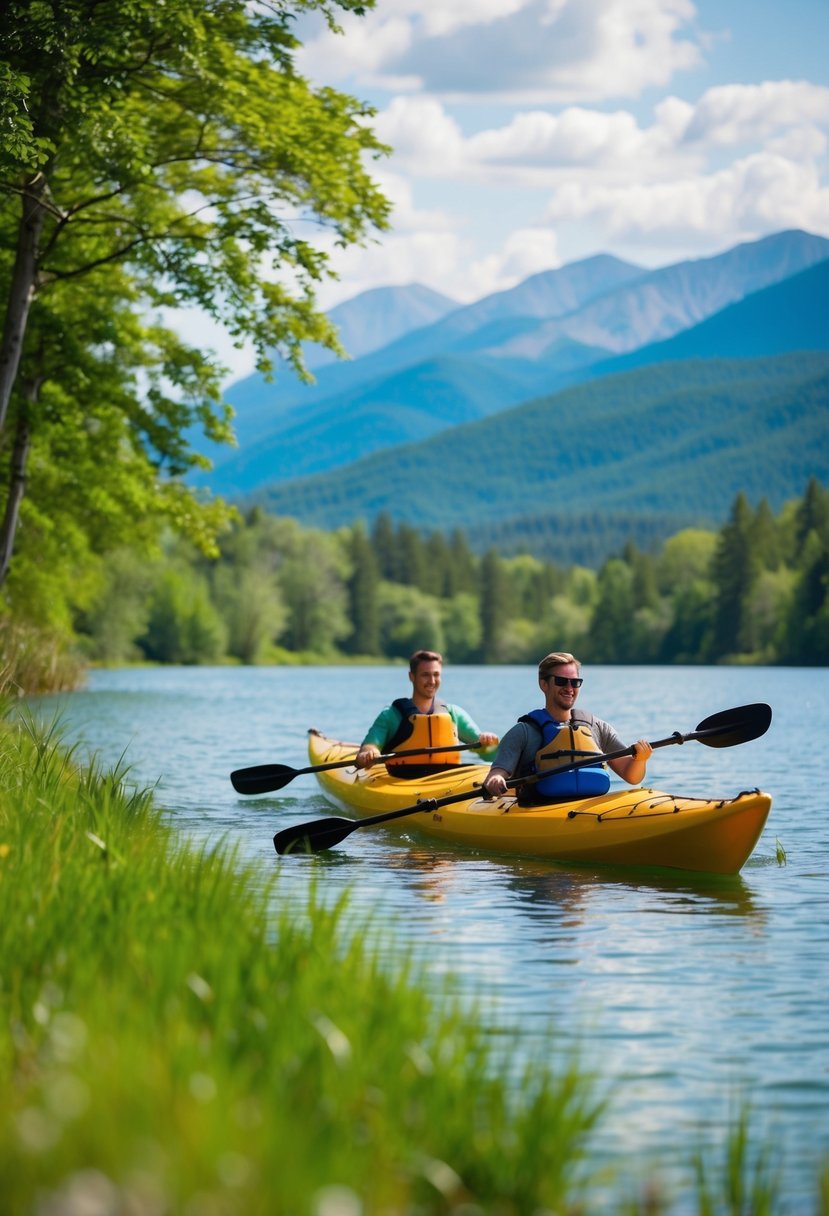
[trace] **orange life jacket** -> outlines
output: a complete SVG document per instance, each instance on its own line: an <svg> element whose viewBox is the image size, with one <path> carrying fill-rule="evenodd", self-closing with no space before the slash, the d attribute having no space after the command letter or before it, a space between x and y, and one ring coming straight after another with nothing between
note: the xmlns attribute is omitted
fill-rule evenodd
<svg viewBox="0 0 829 1216"><path fill-rule="evenodd" d="M459 741L454 721L448 711L444 702L435 701L431 713L423 714L410 698L400 698L392 703L402 717L400 728L386 746L388 751L406 750L457 745ZM387 770L403 776L402 770L416 767L419 771L418 775L424 775L428 772L436 772L459 765L461 761L460 751L447 751L434 755L404 756L386 761Z"/></svg>

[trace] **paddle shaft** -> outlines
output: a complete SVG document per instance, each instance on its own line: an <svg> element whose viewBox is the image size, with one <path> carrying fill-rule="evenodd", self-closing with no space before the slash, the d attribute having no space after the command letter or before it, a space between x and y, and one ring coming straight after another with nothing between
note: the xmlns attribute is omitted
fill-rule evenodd
<svg viewBox="0 0 829 1216"><path fill-rule="evenodd" d="M571 771L585 767L596 766L613 760L635 755L636 749L635 744L631 746L608 753L596 755L589 755L583 759L563 764L556 771ZM688 741L698 741L705 742L706 737L718 735L723 732L715 727L707 730L690 732L685 734L676 731L670 736L660 740L650 741L649 745L653 750L675 744L682 744ZM545 753L539 758L543 759L550 759L570 753L553 751ZM508 786L516 784L512 781L507 781ZM550 773L537 774L539 778Z"/></svg>
<svg viewBox="0 0 829 1216"><path fill-rule="evenodd" d="M380 754L371 761L372 765L400 757L404 757L428 755L450 751L458 751L471 749L473 744L457 744L415 749L407 749L385 754ZM345 760L331 762L296 770L296 775L329 770L353 765L356 756L355 752L355 757Z"/></svg>
<svg viewBox="0 0 829 1216"><path fill-rule="evenodd" d="M235 770L230 775L230 780L237 792L250 795L274 791L284 787L297 776L315 773L354 765L356 753L347 759L296 769L286 765L271 764L261 765ZM401 750L397 752L378 755L371 764L381 763L400 756L426 756L443 752L461 751L472 749L476 745L465 743L426 748Z"/></svg>
<svg viewBox="0 0 829 1216"><path fill-rule="evenodd" d="M431 813L443 806L470 800L473 791L467 790L438 799L426 799L407 807L356 820L335 817L294 826L277 833L273 839L277 853L282 854L303 842L303 851L314 852L333 847L358 828L380 824L420 812ZM667 738L651 742L652 749L698 740L707 746L726 747L749 741L765 733L771 721L771 708L763 703L740 707L713 715L700 722L695 731L684 734L676 732ZM609 753L600 754L562 765L561 770L572 770L635 754L635 745ZM549 773L542 772L508 780L507 785L513 788L536 781Z"/></svg>

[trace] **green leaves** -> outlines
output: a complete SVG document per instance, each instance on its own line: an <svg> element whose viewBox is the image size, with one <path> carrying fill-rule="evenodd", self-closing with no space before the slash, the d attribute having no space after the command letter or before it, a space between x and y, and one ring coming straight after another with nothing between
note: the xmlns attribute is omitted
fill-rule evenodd
<svg viewBox="0 0 829 1216"><path fill-rule="evenodd" d="M17 540L18 562L43 543L48 519L61 519L90 556L114 538L145 545L165 520L210 552L229 512L219 504L205 505L177 481L202 460L191 448L195 427L217 442L231 442L230 411L220 398L222 371L209 351L195 350L150 317L155 307L197 306L255 348L260 368L268 371L276 354L303 373L302 344L310 340L340 351L333 328L316 307L314 288L331 272L327 255L308 239L309 224L333 232L338 244L360 241L387 222L389 206L364 168L364 158L383 154L366 121L372 111L351 96L310 84L296 72L293 58L299 44L290 26L297 11L318 10L331 25L338 7L360 12L361 5L313 0L254 7L241 0L137 0L92 5L66 0L59 5L11 0L0 15L0 300L6 320L0 343L0 430L31 433L31 467L20 538L5 524L0 545L6 554ZM6 468L0 465L0 493L10 488Z"/></svg>

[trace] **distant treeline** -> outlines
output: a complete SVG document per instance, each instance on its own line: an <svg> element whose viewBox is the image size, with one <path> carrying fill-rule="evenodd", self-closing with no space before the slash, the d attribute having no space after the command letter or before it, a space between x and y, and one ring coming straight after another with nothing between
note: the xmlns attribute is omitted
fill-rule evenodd
<svg viewBox="0 0 829 1216"><path fill-rule="evenodd" d="M754 508L742 492L735 498L727 523L718 531L685 528L648 554L631 542L596 570L574 565L565 569L528 555L504 557L492 549L478 557L462 532L424 534L381 513L369 532L361 524L325 533L255 508L224 535L218 560L205 559L176 540L154 561L139 560L129 548L109 555L105 585L74 623L85 657L110 664L141 659L168 663L334 661L347 656L376 660L404 658L417 647L437 648L453 663L531 663L553 648L567 648L589 662L617 664L682 663L828 664L829 656L829 491L812 479L803 497L774 514L764 499Z"/></svg>

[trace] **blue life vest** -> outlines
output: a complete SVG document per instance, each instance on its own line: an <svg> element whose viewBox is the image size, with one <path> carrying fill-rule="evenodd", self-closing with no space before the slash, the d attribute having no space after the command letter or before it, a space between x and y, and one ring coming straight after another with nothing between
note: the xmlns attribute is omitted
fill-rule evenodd
<svg viewBox="0 0 829 1216"><path fill-rule="evenodd" d="M591 730L591 720L574 714L568 722L561 722L552 717L545 708L529 712L518 721L533 722L541 731L542 743L536 754L532 771L549 773L526 787L533 801L593 796L606 793L610 787L610 777L602 764L592 765L574 770L560 767L571 761L584 759L592 754L601 754Z"/></svg>

